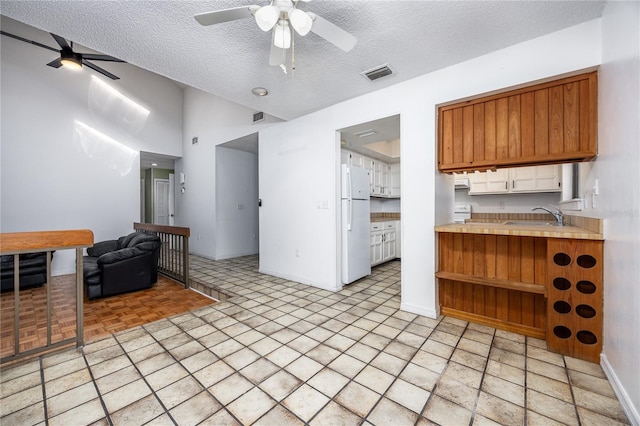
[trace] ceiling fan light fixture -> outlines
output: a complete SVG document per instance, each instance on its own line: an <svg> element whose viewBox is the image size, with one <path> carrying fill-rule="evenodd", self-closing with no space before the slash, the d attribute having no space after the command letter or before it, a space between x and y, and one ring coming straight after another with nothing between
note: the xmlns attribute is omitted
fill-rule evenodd
<svg viewBox="0 0 640 426"><path fill-rule="evenodd" d="M82 57L78 54L68 50L61 50L61 59L60 63L66 68L74 70L80 70L82 67Z"/></svg>
<svg viewBox="0 0 640 426"><path fill-rule="evenodd" d="M266 32L272 29L277 22L280 16L280 9L276 6L272 5L268 5L262 7L255 12L254 16L257 24L261 30Z"/></svg>
<svg viewBox="0 0 640 426"><path fill-rule="evenodd" d="M280 20L276 26L274 32L274 45L279 48L285 49L289 49L291 45L291 32L287 20Z"/></svg>
<svg viewBox="0 0 640 426"><path fill-rule="evenodd" d="M299 35L304 36L308 34L311 29L313 22L310 16L305 12L299 9L294 9L289 12L289 20L292 26Z"/></svg>

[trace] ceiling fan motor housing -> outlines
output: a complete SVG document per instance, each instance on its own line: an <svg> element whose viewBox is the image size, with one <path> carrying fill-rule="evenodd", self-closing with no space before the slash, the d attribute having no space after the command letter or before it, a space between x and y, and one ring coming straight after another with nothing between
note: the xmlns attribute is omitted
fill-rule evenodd
<svg viewBox="0 0 640 426"><path fill-rule="evenodd" d="M62 65L67 66L78 68L82 68L82 56L79 54L74 52L70 49L65 48L60 51L61 57L61 61Z"/></svg>

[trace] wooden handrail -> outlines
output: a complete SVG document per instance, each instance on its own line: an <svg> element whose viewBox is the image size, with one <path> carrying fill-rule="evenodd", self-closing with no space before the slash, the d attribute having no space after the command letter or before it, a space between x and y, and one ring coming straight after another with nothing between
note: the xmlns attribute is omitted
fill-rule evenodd
<svg viewBox="0 0 640 426"><path fill-rule="evenodd" d="M14 259L14 295L13 299L14 321L13 327L14 343L14 354L0 359L0 363L40 353L49 350L62 347L68 344L75 343L77 348L84 345L83 274L83 249L94 245L94 236L91 230L66 230L64 231L52 231L5 233L0 234L0 255L13 255ZM47 344L25 351L20 352L20 253L46 252L46 290ZM52 298L51 293L51 252L66 249L75 249L76 263L76 336L52 344L51 335Z"/></svg>
<svg viewBox="0 0 640 426"><path fill-rule="evenodd" d="M92 231L88 230L70 230L68 231L52 231L30 232L6 233L0 234L0 254L5 255L44 251L91 247L94 243L94 236Z"/></svg>
<svg viewBox="0 0 640 426"><path fill-rule="evenodd" d="M139 230L155 232L159 232L176 235L190 237L190 227L181 227L161 225L150 224L144 223L134 223L134 229Z"/></svg>

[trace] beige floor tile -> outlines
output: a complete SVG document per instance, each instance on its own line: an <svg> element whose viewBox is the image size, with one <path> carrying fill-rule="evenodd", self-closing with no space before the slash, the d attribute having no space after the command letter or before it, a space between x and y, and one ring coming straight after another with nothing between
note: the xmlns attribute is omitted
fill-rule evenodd
<svg viewBox="0 0 640 426"><path fill-rule="evenodd" d="M515 384L511 382L500 379L490 375L485 375L482 384L482 391L491 395L502 399L518 406L524 407L524 398L525 394L524 387Z"/></svg>
<svg viewBox="0 0 640 426"><path fill-rule="evenodd" d="M355 382L349 382L337 395L334 400L343 406L361 417L366 417L370 411L380 398L380 395Z"/></svg>
<svg viewBox="0 0 640 426"><path fill-rule="evenodd" d="M582 407L594 412L614 419L618 421L624 422L628 421L621 406L617 399L607 397L594 392L579 388L574 388L573 391L576 403L580 407Z"/></svg>
<svg viewBox="0 0 640 426"><path fill-rule="evenodd" d="M194 373L203 368L216 362L219 359L213 353L206 349L187 358L182 360L181 363L189 372Z"/></svg>
<svg viewBox="0 0 640 426"><path fill-rule="evenodd" d="M417 365L410 362L401 373L400 378L427 391L431 392L441 376L439 374Z"/></svg>
<svg viewBox="0 0 640 426"><path fill-rule="evenodd" d="M521 355L525 355L525 347L524 340L513 340L508 338L500 337L499 336L501 330L497 330L493 342L492 347L496 348Z"/></svg>
<svg viewBox="0 0 640 426"><path fill-rule="evenodd" d="M264 356L272 352L283 345L281 343L269 337L266 337L250 345L249 344L249 348L262 356Z"/></svg>
<svg viewBox="0 0 640 426"><path fill-rule="evenodd" d="M277 425L298 426L302 426L305 424L292 413L285 408L280 405L277 405L255 422L252 426L272 426Z"/></svg>
<svg viewBox="0 0 640 426"><path fill-rule="evenodd" d="M153 357L140 362L136 366L140 371L141 374L146 375L150 374L167 366L175 362L174 358L173 358L167 353L162 353ZM92 371L95 377L99 377L96 370L103 364L105 364L110 361L99 364L96 366L92 367ZM107 371L101 372L103 376L117 370L111 369ZM126 362L122 362L120 368L124 368L128 366L128 361Z"/></svg>
<svg viewBox="0 0 640 426"><path fill-rule="evenodd" d="M349 379L334 371L328 368L325 368L308 381L308 384L331 398L332 398L348 383Z"/></svg>
<svg viewBox="0 0 640 426"><path fill-rule="evenodd" d="M565 423L559 422L548 417L546 417L540 414L530 410L527 410L526 414L527 418L527 425L534 426L565 426Z"/></svg>
<svg viewBox="0 0 640 426"><path fill-rule="evenodd" d="M241 423L247 425L252 423L276 405L276 402L272 399L263 391L256 387L252 389L227 406L227 409L233 413L235 417L239 419Z"/></svg>
<svg viewBox="0 0 640 426"><path fill-rule="evenodd" d="M490 350L490 346L486 344L464 337L462 337L459 342L457 348L461 349L466 351L480 356L486 358L488 357Z"/></svg>
<svg viewBox="0 0 640 426"><path fill-rule="evenodd" d="M489 359L494 361L514 367L523 370L525 369L525 356L511 352L492 346L492 348L490 352Z"/></svg>
<svg viewBox="0 0 640 426"><path fill-rule="evenodd" d="M357 342L346 351L345 353L363 362L368 363L379 354L379 351L367 345Z"/></svg>
<svg viewBox="0 0 640 426"><path fill-rule="evenodd" d="M47 382L58 378L79 370L85 369L87 366L83 357L76 357L69 360L52 366L44 368L44 378Z"/></svg>
<svg viewBox="0 0 640 426"><path fill-rule="evenodd" d="M366 365L366 364L348 355L344 354L338 357L332 362L327 366L348 378L354 378Z"/></svg>
<svg viewBox="0 0 640 426"><path fill-rule="evenodd" d="M89 365L94 365L116 357L124 354L123 349L118 345L113 345L107 347L103 349L88 353L85 356L86 360Z"/></svg>
<svg viewBox="0 0 640 426"><path fill-rule="evenodd" d="M259 387L277 401L280 401L291 393L303 383L293 375L283 370L281 370L271 376L262 382Z"/></svg>
<svg viewBox="0 0 640 426"><path fill-rule="evenodd" d="M197 394L204 389L202 387L193 377L188 376L171 384L156 392L157 395L167 409L171 409Z"/></svg>
<svg viewBox="0 0 640 426"><path fill-rule="evenodd" d="M194 373L194 377L204 386L208 388L213 385L224 379L234 373L234 370L230 367L223 361L220 360Z"/></svg>
<svg viewBox="0 0 640 426"><path fill-rule="evenodd" d="M481 392L476 410L480 414L501 424L509 425L524 424L524 407L509 402L485 392Z"/></svg>
<svg viewBox="0 0 640 426"><path fill-rule="evenodd" d="M599 414L581 407L578 407L578 415L580 419L582 425L587 426L599 426L603 425L612 426L616 426L629 425L630 423L628 420L620 421L620 419L614 419L601 414Z"/></svg>
<svg viewBox="0 0 640 426"><path fill-rule="evenodd" d="M323 368L323 365L303 355L295 360L285 367L285 370L292 374L298 378L302 381L306 381L314 375Z"/></svg>
<svg viewBox="0 0 640 426"><path fill-rule="evenodd" d="M339 334L336 334L324 341L324 344L334 349L339 351L344 352L357 342L350 338L343 336Z"/></svg>
<svg viewBox="0 0 640 426"><path fill-rule="evenodd" d="M596 377L603 379L606 379L604 372L599 364L589 362L571 357L565 355L564 359L568 369L576 371L590 375Z"/></svg>
<svg viewBox="0 0 640 426"><path fill-rule="evenodd" d="M529 346L527 350L527 357L536 359L542 361L564 368L564 359L562 355L548 351L549 350L539 348L534 346Z"/></svg>
<svg viewBox="0 0 640 426"><path fill-rule="evenodd" d="M39 370L37 370L30 373L19 376L10 380L2 381L0 389L0 398L4 398L15 393L23 391L36 386L40 386L41 382L41 374ZM79 371L80 374L89 372L85 369ZM61 378L56 380L64 379L64 377Z"/></svg>
<svg viewBox="0 0 640 426"><path fill-rule="evenodd" d="M445 369L448 363L448 360L432 353L422 350L418 350L412 359L411 362L436 373L441 374Z"/></svg>
<svg viewBox="0 0 640 426"><path fill-rule="evenodd" d="M525 343L526 338L524 335L502 330L496 330L495 336L500 338L514 341L520 343Z"/></svg>
<svg viewBox="0 0 640 426"><path fill-rule="evenodd" d="M304 384L296 390L281 402L285 407L304 421L307 422L331 400L325 395L306 384Z"/></svg>
<svg viewBox="0 0 640 426"><path fill-rule="evenodd" d="M347 410L332 400L311 420L310 425L313 426L323 426L346 425L356 425L360 423L362 419L353 413Z"/></svg>
<svg viewBox="0 0 640 426"><path fill-rule="evenodd" d="M454 335L437 329L430 335L429 339L440 343L446 345L454 347L456 346L461 336Z"/></svg>
<svg viewBox="0 0 640 426"><path fill-rule="evenodd" d="M112 336L106 338L88 343L82 348L82 353L87 354L118 344L118 341ZM49 356L43 357L43 365L46 367L56 363L56 358L62 356L68 359L70 359L66 357L74 357L74 355L79 355L79 351L74 354L74 351L66 351L61 353Z"/></svg>
<svg viewBox="0 0 640 426"><path fill-rule="evenodd" d="M442 377L443 380L448 381L455 381L479 390L482 379L482 372L476 370L470 367L458 363L450 362L447 367Z"/></svg>
<svg viewBox="0 0 640 426"><path fill-rule="evenodd" d="M476 413L474 416L473 422L473 426L502 426L501 424L485 417L480 414Z"/></svg>
<svg viewBox="0 0 640 426"><path fill-rule="evenodd" d="M435 394L456 404L469 410L474 410L479 393L479 389L470 387L460 382L442 377L434 390Z"/></svg>
<svg viewBox="0 0 640 426"><path fill-rule="evenodd" d="M306 356L322 364L327 365L341 354L341 352L323 344L319 344L318 346L306 353Z"/></svg>
<svg viewBox="0 0 640 426"><path fill-rule="evenodd" d="M418 414L422 412L431 393L401 379L397 379L384 396Z"/></svg>
<svg viewBox="0 0 640 426"><path fill-rule="evenodd" d="M282 346L267 355L266 354L266 358L272 362L280 367L284 367L292 362L301 356L300 353L286 346Z"/></svg>
<svg viewBox="0 0 640 426"><path fill-rule="evenodd" d="M49 419L48 424L52 426L65 426L75 424L91 424L105 417L104 409L97 398L69 410L54 416L52 413L49 413L50 418Z"/></svg>
<svg viewBox="0 0 640 426"><path fill-rule="evenodd" d="M74 388L47 399L46 405L48 416L53 417L58 415L70 409L85 403L98 397L95 387L93 383L85 383L85 384Z"/></svg>
<svg viewBox="0 0 640 426"><path fill-rule="evenodd" d="M240 372L243 376L247 378L255 384L259 384L259 383L279 370L279 367L274 364L263 358L260 358L253 363L242 369Z"/></svg>
<svg viewBox="0 0 640 426"><path fill-rule="evenodd" d="M179 425L196 425L216 412L222 407L208 393L204 391L193 397L188 399L184 402L170 410L171 415Z"/></svg>
<svg viewBox="0 0 640 426"><path fill-rule="evenodd" d="M383 350L389 343L392 339L373 333L369 333L360 340L360 342L378 350Z"/></svg>
<svg viewBox="0 0 640 426"><path fill-rule="evenodd" d="M468 327L464 332L462 337L476 341L484 344L491 345L495 332L494 328L473 323L469 323Z"/></svg>
<svg viewBox="0 0 640 426"><path fill-rule="evenodd" d="M397 403L386 398L383 398L377 405L367 418L370 423L377 425L413 425L419 416L415 412L408 409Z"/></svg>
<svg viewBox="0 0 640 426"><path fill-rule="evenodd" d="M234 337L235 340L246 346L250 345L257 342L267 336L253 329L249 329L249 330L241 334Z"/></svg>
<svg viewBox="0 0 640 426"><path fill-rule="evenodd" d="M164 413L164 409L157 399L154 395L149 395L111 414L110 417L114 425L125 425L144 424L156 418Z"/></svg>
<svg viewBox="0 0 640 426"><path fill-rule="evenodd" d="M568 383L568 377L565 369L561 367L541 361L534 359L529 358L527 361L527 372L532 372L536 374L550 378L564 383Z"/></svg>
<svg viewBox="0 0 640 426"><path fill-rule="evenodd" d="M400 373L407 363L406 361L384 352L381 352L372 362L371 360L371 365L383 371L395 376Z"/></svg>
<svg viewBox="0 0 640 426"><path fill-rule="evenodd" d="M397 357L406 361L408 361L414 356L417 351L417 348L401 343L397 341L392 341L383 351L389 354Z"/></svg>
<svg viewBox="0 0 640 426"><path fill-rule="evenodd" d="M142 329L141 336L123 342L119 337L118 339L121 344L122 348L126 352L131 352L139 349L151 344L155 343L155 339L152 336Z"/></svg>
<svg viewBox="0 0 640 426"><path fill-rule="evenodd" d="M230 340L230 337L220 331L217 331L197 339L205 348L210 348L228 340Z"/></svg>
<svg viewBox="0 0 640 426"><path fill-rule="evenodd" d="M146 381L155 392L185 377L190 373L179 363L174 363L145 377Z"/></svg>
<svg viewBox="0 0 640 426"><path fill-rule="evenodd" d="M579 424L574 405L529 389L526 390L527 405L527 409L559 422L569 425L575 425Z"/></svg>
<svg viewBox="0 0 640 426"><path fill-rule="evenodd" d="M429 401L423 415L425 417L429 420L443 426L457 426L469 424L471 418L472 412L454 403L440 397L434 395Z"/></svg>
<svg viewBox="0 0 640 426"><path fill-rule="evenodd" d="M340 331L339 334L349 338L355 341L359 340L367 334L367 331L352 325L349 325L349 326Z"/></svg>
<svg viewBox="0 0 640 426"><path fill-rule="evenodd" d="M220 403L224 404L225 406L238 397L246 392L254 386L252 383L237 373L232 375L208 388L208 389Z"/></svg>
<svg viewBox="0 0 640 426"><path fill-rule="evenodd" d="M488 374L521 386L524 386L525 382L525 371L521 369L511 366L507 364L501 363L490 359L488 362L487 367L485 371L487 375Z"/></svg>
<svg viewBox="0 0 640 426"><path fill-rule="evenodd" d="M233 339L229 339L208 348L219 358L224 358L242 349L244 346L238 342Z"/></svg>
<svg viewBox="0 0 640 426"><path fill-rule="evenodd" d="M319 345L319 342L306 336L302 335L286 344L291 348L302 354L304 354Z"/></svg>
<svg viewBox="0 0 640 426"><path fill-rule="evenodd" d="M612 398L616 398L615 394L608 380L573 370L568 370L571 385L584 389Z"/></svg>
<svg viewBox="0 0 640 426"><path fill-rule="evenodd" d="M45 420L44 413L44 404L41 400L40 402L33 404L11 413L0 417L0 424L9 425L31 425L44 424Z"/></svg>
<svg viewBox="0 0 640 426"><path fill-rule="evenodd" d="M527 372L527 388L528 388L564 401L570 403L574 403L569 384L548 378L531 372Z"/></svg>
<svg viewBox="0 0 640 426"><path fill-rule="evenodd" d="M257 360L260 356L260 355L248 348L244 348L222 359L233 368L237 370L241 370L241 369Z"/></svg>
<svg viewBox="0 0 640 426"><path fill-rule="evenodd" d="M170 349L169 351L173 357L174 357L179 361L190 357L207 349L197 341L191 341L183 345Z"/></svg>
<svg viewBox="0 0 640 426"><path fill-rule="evenodd" d="M100 393L104 394L141 378L141 376L133 366L129 366L108 375L100 378L95 381Z"/></svg>
<svg viewBox="0 0 640 426"><path fill-rule="evenodd" d="M395 377L376 368L370 365L364 368L353 380L380 394L384 393L395 379Z"/></svg>

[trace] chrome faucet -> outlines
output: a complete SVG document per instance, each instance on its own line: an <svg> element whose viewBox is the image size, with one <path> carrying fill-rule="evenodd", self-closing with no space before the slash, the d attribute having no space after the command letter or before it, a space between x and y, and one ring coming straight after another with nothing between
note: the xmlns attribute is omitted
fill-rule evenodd
<svg viewBox="0 0 640 426"><path fill-rule="evenodd" d="M558 227L559 226L563 226L563 212L558 207L552 206L553 207L555 211L550 210L544 207L536 207L532 208L532 211L539 210L543 210L549 213L556 219Z"/></svg>

